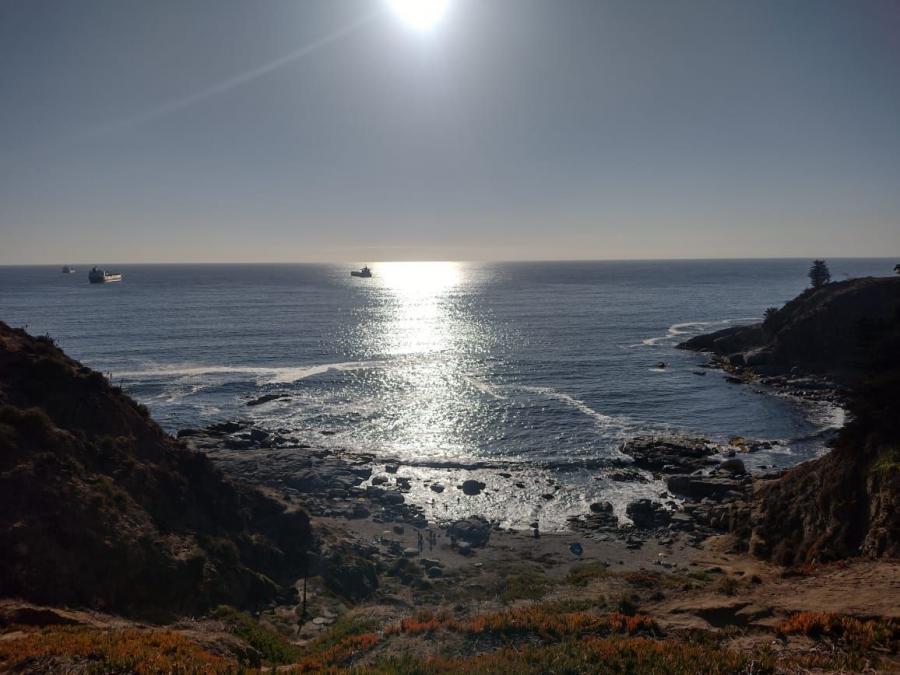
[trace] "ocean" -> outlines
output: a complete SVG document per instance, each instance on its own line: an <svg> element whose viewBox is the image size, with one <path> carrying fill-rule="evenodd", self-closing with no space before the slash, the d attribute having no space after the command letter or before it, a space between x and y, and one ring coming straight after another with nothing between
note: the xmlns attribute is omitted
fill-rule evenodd
<svg viewBox="0 0 900 675"><path fill-rule="evenodd" d="M701 368L707 357L674 349L676 344L692 335L759 319L767 307L781 305L806 287L808 260L461 263L451 262L373 263L371 279L350 278L350 265L109 265L124 274L124 282L92 286L87 280L88 264L65 276L57 266L0 267L0 321L53 337L72 357L105 374L148 408L168 432L238 418L317 446L394 458L411 467L445 467L468 475L468 466L505 466L538 472L571 487L571 499L558 499L547 518L556 523L594 498L619 495L617 509L634 494L656 494L659 483L624 488L598 478L597 468L618 457L621 441L636 434L679 431L723 441L732 435L782 441L773 450L747 457L753 467L790 466L822 452L823 434L841 423L840 410L801 403L752 387L729 384L718 371ZM873 259L830 259L833 278L892 274L893 261ZM270 393L282 397L253 407L246 403ZM530 517L523 506L509 521Z"/></svg>

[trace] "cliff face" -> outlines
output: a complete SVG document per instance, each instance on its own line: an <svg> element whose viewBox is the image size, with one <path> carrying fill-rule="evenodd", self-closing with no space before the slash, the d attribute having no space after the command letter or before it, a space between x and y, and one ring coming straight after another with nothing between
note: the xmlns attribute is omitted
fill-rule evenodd
<svg viewBox="0 0 900 675"><path fill-rule="evenodd" d="M863 434L843 434L830 455L801 465L776 480L761 483L755 493L748 522L742 523L748 549L755 555L785 565L836 560L860 555L874 557L900 557L900 473L895 445L882 445Z"/></svg>
<svg viewBox="0 0 900 675"><path fill-rule="evenodd" d="M147 416L147 410L110 385L103 376L71 360L48 339L36 338L0 322L0 552L0 596L16 596L48 604L75 604L134 614L161 612L195 612L222 603L251 607L274 599L301 574L305 556L312 539L307 516L301 511L290 511L258 491L231 483L201 454L184 449Z"/></svg>
<svg viewBox="0 0 900 675"><path fill-rule="evenodd" d="M727 359L732 366L749 368L761 374L778 374L796 366L806 372L826 375L843 382L854 382L866 367L868 343L883 325L894 320L900 307L900 277L862 278L829 284L817 290L809 289L783 306L765 323L728 328L714 333L695 337L679 345L683 349L712 352Z"/></svg>
<svg viewBox="0 0 900 675"><path fill-rule="evenodd" d="M736 529L753 554L784 564L831 560L857 555L900 557L900 278L853 279L803 293L778 311L768 329L760 325L734 328L689 340L680 347L717 353L739 368L765 373L794 367L836 378L848 385L849 423L840 431L830 454L790 470L778 479L758 482L750 509Z"/></svg>

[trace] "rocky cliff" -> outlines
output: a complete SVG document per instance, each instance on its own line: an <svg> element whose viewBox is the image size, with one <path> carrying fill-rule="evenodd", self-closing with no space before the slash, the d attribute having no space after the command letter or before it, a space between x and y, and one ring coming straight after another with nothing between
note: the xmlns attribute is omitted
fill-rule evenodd
<svg viewBox="0 0 900 675"><path fill-rule="evenodd" d="M764 322L747 326L730 327L710 334L698 336L678 345L682 349L711 352L722 358L732 367L749 369L761 375L782 374L794 367L808 373L826 375L840 382L856 382L867 365L870 342L886 324L894 321L900 308L900 277L869 277L828 284L818 289L809 289L777 310Z"/></svg>
<svg viewBox="0 0 900 675"><path fill-rule="evenodd" d="M197 612L220 603L254 607L291 592L289 585L302 573L306 552L312 541L308 518L302 511L290 510L254 489L233 483L214 467L204 455L186 450L149 418L146 409L109 384L103 376L70 359L47 338L36 338L0 323L0 596L24 598L43 603L88 606L130 614Z"/></svg>
<svg viewBox="0 0 900 675"><path fill-rule="evenodd" d="M776 479L757 482L749 511L736 529L753 554L784 564L832 560L858 555L900 557L900 278L866 278L831 284L817 290L809 290L779 309L766 324L732 328L689 340L680 347L711 352L725 358L730 367L762 374L794 369L825 375L846 384L849 421L839 434L829 455L801 465Z"/></svg>

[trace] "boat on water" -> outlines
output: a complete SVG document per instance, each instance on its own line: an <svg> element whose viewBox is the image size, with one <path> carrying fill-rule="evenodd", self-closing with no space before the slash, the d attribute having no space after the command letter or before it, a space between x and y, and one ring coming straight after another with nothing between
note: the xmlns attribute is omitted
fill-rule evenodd
<svg viewBox="0 0 900 675"><path fill-rule="evenodd" d="M71 274L75 272L75 268L68 265L64 265L61 270L63 274Z"/></svg>
<svg viewBox="0 0 900 675"><path fill-rule="evenodd" d="M367 278L372 277L371 271L368 266L364 266L361 270L351 270L350 274L352 278L353 277L360 277Z"/></svg>
<svg viewBox="0 0 900 675"><path fill-rule="evenodd" d="M116 272L110 272L102 269L98 269L95 265L89 272L89 279L90 283L104 283L117 282L123 280L123 274Z"/></svg>

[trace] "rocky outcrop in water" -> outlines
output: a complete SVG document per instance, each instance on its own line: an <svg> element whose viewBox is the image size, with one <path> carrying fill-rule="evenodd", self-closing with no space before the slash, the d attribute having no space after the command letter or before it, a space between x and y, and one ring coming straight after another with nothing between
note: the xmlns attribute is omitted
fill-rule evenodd
<svg viewBox="0 0 900 675"><path fill-rule="evenodd" d="M149 418L147 410L107 382L103 376L70 359L47 338L36 338L0 323L0 593L43 603L81 605L130 614L192 613L223 603L253 607L293 594L290 585L300 574L313 539L305 512L287 507L255 489L232 483L202 454L187 450Z"/></svg>
<svg viewBox="0 0 900 675"><path fill-rule="evenodd" d="M642 469L654 472L672 473L681 472L692 472L718 463L708 458L718 452L719 448L711 444L707 440L684 436L664 435L639 436L625 442L620 449L622 453L631 456L634 460L634 465Z"/></svg>
<svg viewBox="0 0 900 675"><path fill-rule="evenodd" d="M809 289L787 303L764 322L746 326L734 326L709 334L694 337L678 345L680 349L709 352L719 357L722 364L740 373L747 371L763 376L774 376L803 373L824 376L839 383L852 383L858 379L866 362L866 352L872 339L884 325L892 321L900 308L900 277L869 277L828 284L818 289ZM825 388L825 384L814 378L798 385L808 389Z"/></svg>

